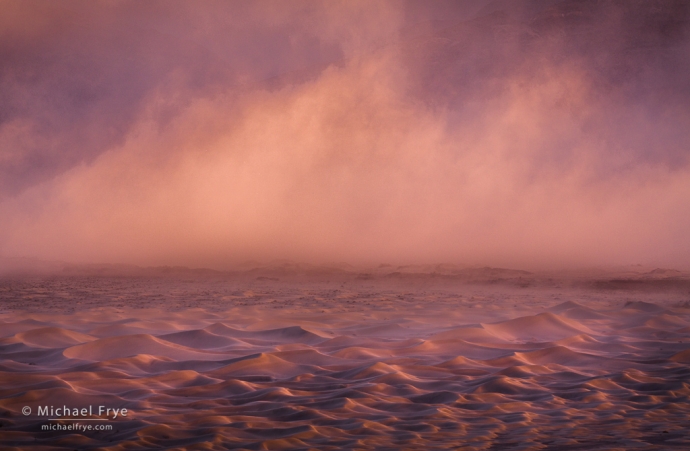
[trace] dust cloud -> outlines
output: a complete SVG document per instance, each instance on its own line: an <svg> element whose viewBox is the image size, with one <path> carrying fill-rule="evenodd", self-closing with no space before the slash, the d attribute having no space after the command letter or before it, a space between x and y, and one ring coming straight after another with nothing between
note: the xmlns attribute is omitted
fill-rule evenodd
<svg viewBox="0 0 690 451"><path fill-rule="evenodd" d="M513 2L461 3L433 2L425 9L408 2L77 2L45 3L3 1L1 53L7 63L0 74L0 94L6 99L0 115L0 255L77 262L103 262L226 268L246 260L348 261L355 263L447 262L528 268L644 263L680 267L690 267L690 165L690 123L688 9L680 2Z"/></svg>

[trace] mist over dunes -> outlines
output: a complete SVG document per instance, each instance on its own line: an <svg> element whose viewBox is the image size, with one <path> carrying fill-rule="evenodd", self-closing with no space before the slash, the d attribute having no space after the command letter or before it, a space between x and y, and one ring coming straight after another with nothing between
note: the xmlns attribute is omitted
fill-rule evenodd
<svg viewBox="0 0 690 451"><path fill-rule="evenodd" d="M685 268L689 267L690 185L688 154L690 147L688 4L681 1L564 1L431 2L423 7L413 2L205 2L199 5L185 2L2 2L0 50L4 63L0 78L0 255L72 262L229 268L246 260L345 261L358 265L453 262L459 264L533 269L632 264Z"/></svg>
<svg viewBox="0 0 690 451"><path fill-rule="evenodd" d="M150 0L0 0L0 448L11 450L375 450L685 450L690 448L690 135L690 2L683 0Z"/></svg>

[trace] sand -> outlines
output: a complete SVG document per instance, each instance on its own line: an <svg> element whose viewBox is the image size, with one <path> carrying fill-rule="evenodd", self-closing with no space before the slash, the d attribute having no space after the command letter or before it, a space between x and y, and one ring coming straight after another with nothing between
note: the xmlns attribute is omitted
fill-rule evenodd
<svg viewBox="0 0 690 451"><path fill-rule="evenodd" d="M690 294L683 283L621 283L621 279L572 284L515 274L507 279L474 281L408 274L329 274L307 277L246 274L241 277L183 274L154 277L83 276L5 277L0 280L0 445L4 449L207 449L374 449L647 450L690 449ZM107 431L43 431L42 424L89 424L89 420L53 420L37 415L38 406L71 407L100 406L128 410L127 415L90 423L113 426ZM24 406L32 407L32 415L22 415Z"/></svg>

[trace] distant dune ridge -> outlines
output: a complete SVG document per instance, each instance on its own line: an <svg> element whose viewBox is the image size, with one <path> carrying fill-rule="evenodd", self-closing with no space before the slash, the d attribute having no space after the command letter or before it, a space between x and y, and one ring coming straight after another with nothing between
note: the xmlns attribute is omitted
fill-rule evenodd
<svg viewBox="0 0 690 451"><path fill-rule="evenodd" d="M181 276L6 276L0 280L0 438L3 449L338 449L507 449L594 450L629 449L663 450L688 448L687 419L690 412L690 292L666 287L605 289L580 277L558 278L521 274L530 284L515 284L513 280L447 278L416 270L391 278L371 270L364 279L356 272L284 272L281 279L257 275L194 272ZM47 420L36 416L38 406L64 406L75 408L97 405L128 410L128 415L110 421L115 430L65 433L39 430ZM23 416L21 408L32 407L33 415ZM634 280L645 280L649 271L643 270Z"/></svg>

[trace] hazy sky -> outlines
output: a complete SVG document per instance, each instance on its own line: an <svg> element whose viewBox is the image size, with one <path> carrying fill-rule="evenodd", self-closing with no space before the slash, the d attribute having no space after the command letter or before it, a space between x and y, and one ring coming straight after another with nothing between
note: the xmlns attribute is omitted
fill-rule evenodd
<svg viewBox="0 0 690 451"><path fill-rule="evenodd" d="M446 262L531 268L638 263L690 268L690 3L672 0L647 2L546 0L428 1L340 1L0 1L0 250L0 256L87 262L226 267L246 259L368 263Z"/></svg>

